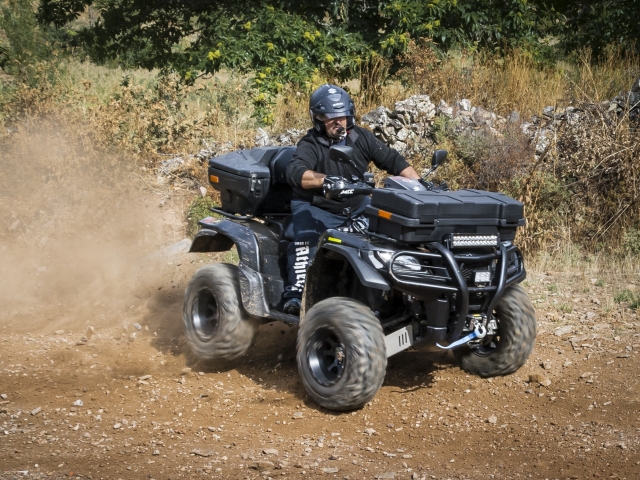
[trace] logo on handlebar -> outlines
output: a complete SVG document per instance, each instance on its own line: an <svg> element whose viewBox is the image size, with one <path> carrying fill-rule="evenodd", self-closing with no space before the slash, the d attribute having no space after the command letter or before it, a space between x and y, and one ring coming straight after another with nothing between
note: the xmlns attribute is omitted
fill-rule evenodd
<svg viewBox="0 0 640 480"><path fill-rule="evenodd" d="M340 192L339 195L350 195L354 193L354 189L347 189Z"/></svg>

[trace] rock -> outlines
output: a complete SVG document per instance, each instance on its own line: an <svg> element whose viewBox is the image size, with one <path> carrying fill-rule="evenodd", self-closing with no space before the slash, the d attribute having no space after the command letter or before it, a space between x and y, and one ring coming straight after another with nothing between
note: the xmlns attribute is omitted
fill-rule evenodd
<svg viewBox="0 0 640 480"><path fill-rule="evenodd" d="M516 124L520 122L520 113L514 110L509 114L508 121L513 124Z"/></svg>
<svg viewBox="0 0 640 480"><path fill-rule="evenodd" d="M303 417L303 416L302 412L295 412L292 416L293 419L302 419Z"/></svg>
<svg viewBox="0 0 640 480"><path fill-rule="evenodd" d="M262 128L258 128L256 133L255 140L255 146L257 147L261 147L270 146L271 144L268 133L263 129Z"/></svg>
<svg viewBox="0 0 640 480"><path fill-rule="evenodd" d="M75 406L83 406L83 401L81 399L77 399L79 400L74 401L72 405Z"/></svg>
<svg viewBox="0 0 640 480"><path fill-rule="evenodd" d="M382 106L380 106L374 110L369 112L365 114L361 117L361 122L363 123L378 124L382 124L387 122L389 110Z"/></svg>
<svg viewBox="0 0 640 480"><path fill-rule="evenodd" d="M85 332L84 337L88 340L90 340L93 336L95 332L95 330L93 326L88 326Z"/></svg>
<svg viewBox="0 0 640 480"><path fill-rule="evenodd" d="M591 372L586 372L582 374L581 373L580 378L586 378L591 376L594 374Z"/></svg>
<svg viewBox="0 0 640 480"><path fill-rule="evenodd" d="M277 449L264 449L263 452L266 455L278 455L279 453Z"/></svg>
<svg viewBox="0 0 640 480"><path fill-rule="evenodd" d="M178 242L169 246L165 247L161 250L161 254L165 256L172 256L184 254L188 252L191 246L191 239L186 238Z"/></svg>
<svg viewBox="0 0 640 480"><path fill-rule="evenodd" d="M57 335L62 335L66 332L63 330L56 330L55 333Z"/></svg>
<svg viewBox="0 0 640 480"><path fill-rule="evenodd" d="M156 450L153 451L153 455L156 456L160 455L160 451L156 449Z"/></svg>
<svg viewBox="0 0 640 480"><path fill-rule="evenodd" d="M29 413L33 416L34 416L41 412L41 407L38 407L34 409Z"/></svg>
<svg viewBox="0 0 640 480"><path fill-rule="evenodd" d="M497 423L497 417L494 415L492 415L486 419L486 423L495 424Z"/></svg>
<svg viewBox="0 0 640 480"><path fill-rule="evenodd" d="M214 452L210 450L196 449L194 449L190 452L193 454L197 456L205 457L209 457L215 454L214 453Z"/></svg>
<svg viewBox="0 0 640 480"><path fill-rule="evenodd" d="M395 479L395 472L388 472L384 473L381 473L375 476L375 479L380 480L391 480Z"/></svg>
<svg viewBox="0 0 640 480"><path fill-rule="evenodd" d="M338 473L339 469L335 467L330 467L326 468L323 468L323 472L327 474L336 473Z"/></svg>
<svg viewBox="0 0 640 480"><path fill-rule="evenodd" d="M532 383L540 383L544 381L545 381L545 376L539 373L529 374L529 382Z"/></svg>
<svg viewBox="0 0 640 480"><path fill-rule="evenodd" d="M250 468L260 471L264 471L273 469L275 466L274 462L264 460L260 460L251 465Z"/></svg>
<svg viewBox="0 0 640 480"><path fill-rule="evenodd" d="M551 385L552 381L550 379L546 379L541 382L540 381L540 385L547 387Z"/></svg>
<svg viewBox="0 0 640 480"><path fill-rule="evenodd" d="M553 106L547 106L543 108L543 115L548 117L552 117L554 113L555 109Z"/></svg>
<svg viewBox="0 0 640 480"><path fill-rule="evenodd" d="M471 104L470 100L466 99L463 99L458 102L458 104L459 106L462 111L469 112L471 111Z"/></svg>
<svg viewBox="0 0 640 480"><path fill-rule="evenodd" d="M276 468L281 469L287 468L289 466L289 462L284 460L281 460L277 463Z"/></svg>
<svg viewBox="0 0 640 480"><path fill-rule="evenodd" d="M141 329L142 331L142 329L141 325L137 323L134 323L132 324L134 328L140 331Z"/></svg>
<svg viewBox="0 0 640 480"><path fill-rule="evenodd" d="M191 372L193 370L189 367L186 367L181 370L181 375L185 375Z"/></svg>
<svg viewBox="0 0 640 480"><path fill-rule="evenodd" d="M147 374L147 375L142 376L138 378L139 381L143 381L148 380L152 378L152 375Z"/></svg>
<svg viewBox="0 0 640 480"><path fill-rule="evenodd" d="M364 433L370 436L375 434L377 433L375 429L371 428L368 428L364 430Z"/></svg>
<svg viewBox="0 0 640 480"><path fill-rule="evenodd" d="M117 422L113 425L113 429L120 429L122 426L122 424L118 422Z"/></svg>
<svg viewBox="0 0 640 480"><path fill-rule="evenodd" d="M4 399L2 400L7 400L8 397L7 394L0 394L0 398Z"/></svg>
<svg viewBox="0 0 640 480"><path fill-rule="evenodd" d="M550 361L550 360L546 360L542 362L542 365L545 370L551 370L553 367L553 362Z"/></svg>
<svg viewBox="0 0 640 480"><path fill-rule="evenodd" d="M596 315L595 313L590 311L591 312L587 312L586 317L590 320L597 316Z"/></svg>
<svg viewBox="0 0 640 480"><path fill-rule="evenodd" d="M206 187L202 186L200 186L199 189L203 198L206 197L207 193L207 191Z"/></svg>
<svg viewBox="0 0 640 480"><path fill-rule="evenodd" d="M554 333L557 336L562 336L568 334L572 332L573 328L571 325L566 325L555 330Z"/></svg>
<svg viewBox="0 0 640 480"><path fill-rule="evenodd" d="M566 368L572 365L572 362L568 360L563 363L563 367Z"/></svg>

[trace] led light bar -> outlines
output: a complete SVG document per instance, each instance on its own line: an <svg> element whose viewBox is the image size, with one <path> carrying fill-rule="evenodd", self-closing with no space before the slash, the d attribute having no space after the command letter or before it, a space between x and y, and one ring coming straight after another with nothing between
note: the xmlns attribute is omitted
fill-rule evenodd
<svg viewBox="0 0 640 480"><path fill-rule="evenodd" d="M454 234L452 237L452 248L459 247L473 247L496 246L498 245L498 235L458 235Z"/></svg>

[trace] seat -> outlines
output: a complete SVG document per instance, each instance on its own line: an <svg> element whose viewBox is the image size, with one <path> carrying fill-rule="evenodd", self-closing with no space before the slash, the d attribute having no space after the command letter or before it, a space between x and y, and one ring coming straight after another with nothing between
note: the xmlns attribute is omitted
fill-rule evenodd
<svg viewBox="0 0 640 480"><path fill-rule="evenodd" d="M271 160L269 163L269 167L271 175L271 185L288 185L286 178L286 170L291 160L296 149L294 146L287 146L285 147L281 147Z"/></svg>

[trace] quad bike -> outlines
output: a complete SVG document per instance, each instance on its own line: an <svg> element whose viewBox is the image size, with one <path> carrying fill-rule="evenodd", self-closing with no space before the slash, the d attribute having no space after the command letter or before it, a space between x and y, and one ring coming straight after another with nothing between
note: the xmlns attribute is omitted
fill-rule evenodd
<svg viewBox="0 0 640 480"><path fill-rule="evenodd" d="M325 194L331 199L366 193L372 195L364 219L349 216L344 228L329 230L322 235L307 275L301 314L296 317L282 312L282 296L287 278L286 251L292 239L290 204L292 193L284 174L296 147L267 147L240 151L209 159L209 182L220 192L221 208L211 209L223 218L205 217L191 247L191 252L221 252L236 247L239 259L238 265L212 264L198 269L186 289L183 316L186 337L192 351L203 360L234 360L249 351L261 323L276 321L299 326L297 341L297 364L305 389L316 402L327 409L346 410L360 407L372 399L383 383L388 357L415 345L433 349L452 349L465 371L485 377L510 374L522 366L532 351L536 334L535 311L520 283L526 276L521 250L513 243L517 227L524 225L522 204L503 194L473 190L450 191L427 182L389 176L383 188L376 189L356 178L339 182ZM352 147L332 147L330 158L345 165L351 162ZM444 161L447 151L435 151L430 172Z"/></svg>

